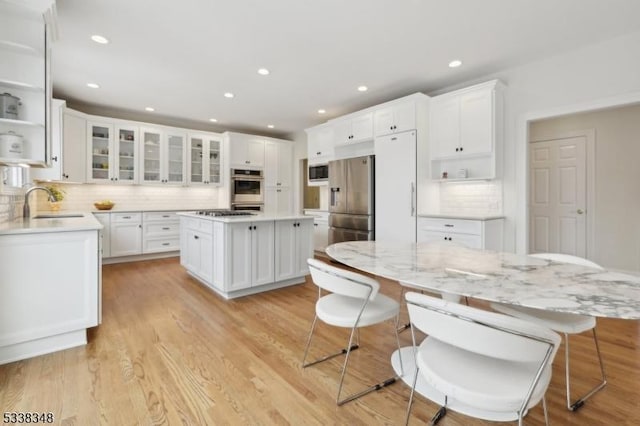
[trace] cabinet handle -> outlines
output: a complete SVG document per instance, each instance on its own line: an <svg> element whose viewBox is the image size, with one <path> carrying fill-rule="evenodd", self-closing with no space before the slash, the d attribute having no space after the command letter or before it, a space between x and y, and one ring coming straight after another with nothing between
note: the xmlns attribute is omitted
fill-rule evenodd
<svg viewBox="0 0 640 426"><path fill-rule="evenodd" d="M414 216L415 212L414 198L415 192L415 186L414 182L411 182L411 216Z"/></svg>
<svg viewBox="0 0 640 426"><path fill-rule="evenodd" d="M58 162L56 161L58 161L58 157L56 156L54 157L52 157L52 161Z"/></svg>
<svg viewBox="0 0 640 426"><path fill-rule="evenodd" d="M141 228L142 228L142 225L139 224L138 227Z"/></svg>
<svg viewBox="0 0 640 426"><path fill-rule="evenodd" d="M463 151L463 147L460 147L460 151L462 152Z"/></svg>
<svg viewBox="0 0 640 426"><path fill-rule="evenodd" d="M162 243L163 246L168 246L171 244L169 243Z"/></svg>
<svg viewBox="0 0 640 426"><path fill-rule="evenodd" d="M168 227L164 227L161 229L166 230L170 230L170 228Z"/></svg>
<svg viewBox="0 0 640 426"><path fill-rule="evenodd" d="M319 225L316 223L314 223L314 226L316 227Z"/></svg>
<svg viewBox="0 0 640 426"><path fill-rule="evenodd" d="M165 218L169 218L171 216L169 215L164 215L161 217Z"/></svg>
<svg viewBox="0 0 640 426"><path fill-rule="evenodd" d="M443 226L448 227L450 227L451 228L455 226L452 224L446 224Z"/></svg>
<svg viewBox="0 0 640 426"><path fill-rule="evenodd" d="M123 216L122 219L131 219L131 216Z"/></svg>
<svg viewBox="0 0 640 426"><path fill-rule="evenodd" d="M321 152L319 151L315 153L318 155L321 155Z"/></svg>
<svg viewBox="0 0 640 426"><path fill-rule="evenodd" d="M195 235L194 234L194 239L199 239L199 236Z"/></svg>
<svg viewBox="0 0 640 426"><path fill-rule="evenodd" d="M457 152L459 152L459 148L457 146L455 150Z"/></svg>

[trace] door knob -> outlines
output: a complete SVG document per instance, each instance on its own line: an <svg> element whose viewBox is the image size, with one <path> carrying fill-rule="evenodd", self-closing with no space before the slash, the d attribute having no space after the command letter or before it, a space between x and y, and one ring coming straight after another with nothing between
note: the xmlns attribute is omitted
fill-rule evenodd
<svg viewBox="0 0 640 426"><path fill-rule="evenodd" d="M579 209L576 211L578 215L579 213L580 215L584 213L584 210L580 209Z"/></svg>

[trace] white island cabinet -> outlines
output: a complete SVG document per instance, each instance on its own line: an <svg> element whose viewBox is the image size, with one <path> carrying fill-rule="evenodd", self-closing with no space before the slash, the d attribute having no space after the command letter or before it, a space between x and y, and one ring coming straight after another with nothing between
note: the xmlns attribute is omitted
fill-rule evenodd
<svg viewBox="0 0 640 426"><path fill-rule="evenodd" d="M87 343L86 329L98 325L101 319L100 295L101 289L100 223L89 213L72 218L32 219L28 221L14 221L0 224L0 269L2 277L0 283L0 364L6 363L77 346Z"/></svg>
<svg viewBox="0 0 640 426"><path fill-rule="evenodd" d="M180 217L181 253L181 263L191 275L227 299L238 297L305 282L305 277L308 273L306 259L313 256L313 218L306 216L287 215L283 216L260 214L248 216L220 217L200 216L194 213L177 213Z"/></svg>

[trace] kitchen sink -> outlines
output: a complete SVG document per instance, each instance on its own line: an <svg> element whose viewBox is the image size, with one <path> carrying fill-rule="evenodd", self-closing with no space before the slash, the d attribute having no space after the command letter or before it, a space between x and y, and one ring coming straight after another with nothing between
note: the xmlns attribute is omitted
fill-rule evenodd
<svg viewBox="0 0 640 426"><path fill-rule="evenodd" d="M73 218L82 217L85 215L81 214L40 214L35 216L34 215L33 219L45 219L64 218Z"/></svg>

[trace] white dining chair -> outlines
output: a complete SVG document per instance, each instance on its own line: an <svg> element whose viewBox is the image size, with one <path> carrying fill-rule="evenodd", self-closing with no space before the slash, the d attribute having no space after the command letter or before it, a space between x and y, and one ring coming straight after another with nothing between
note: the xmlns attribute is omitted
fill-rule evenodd
<svg viewBox="0 0 640 426"><path fill-rule="evenodd" d="M359 348L359 337L358 343L354 345L354 338L359 328L381 323L388 320L393 320L392 324L398 349L400 348L397 324L400 305L397 301L379 293L379 284L376 280L361 274L332 266L315 259L307 259L313 283L318 286L318 299L315 306L315 315L307 341L302 362L303 369L341 355L345 355L336 400L337 405L341 405L365 395L373 391L381 389L395 382L399 377L394 376L344 398L340 399L348 363L351 351ZM348 343L346 348L308 363L306 361L315 327L318 319L329 325L351 329ZM323 290L330 293L323 295Z"/></svg>
<svg viewBox="0 0 640 426"><path fill-rule="evenodd" d="M583 406L586 400L598 391L605 387L607 383L603 360L601 355L596 332L596 318L588 316L568 313L556 312L499 303L492 303L491 307L496 311L526 320L535 322L565 335L565 370L566 392L566 403L569 410L574 411ZM578 398L575 402L571 402L570 369L570 351L569 336L573 334L579 334L591 330L598 358L601 375L601 381L583 396ZM602 270L603 268L595 263L585 259L567 254L547 253L537 253L530 256L547 260L584 266Z"/></svg>
<svg viewBox="0 0 640 426"><path fill-rule="evenodd" d="M408 424L418 377L444 397L436 397L431 394L434 402L443 404L433 417L430 424L435 424L445 415L448 409L481 419L495 421L516 421L522 426L524 415L542 400L545 419L548 425L548 419L545 394L551 379L551 366L561 340L560 336L548 328L506 315L487 311L413 292L407 292L406 297L411 323L412 338L415 346L416 329L428 335L415 350L415 372L405 420Z"/></svg>

